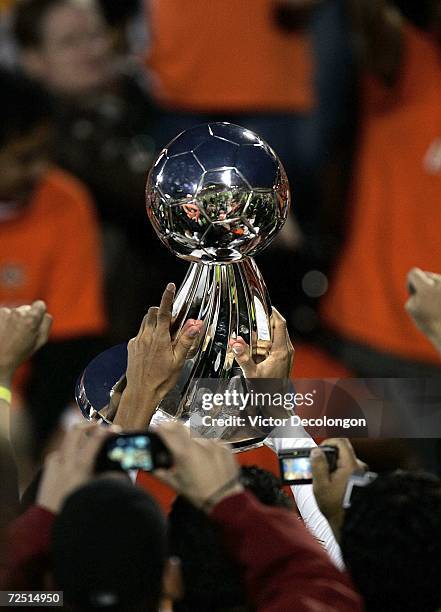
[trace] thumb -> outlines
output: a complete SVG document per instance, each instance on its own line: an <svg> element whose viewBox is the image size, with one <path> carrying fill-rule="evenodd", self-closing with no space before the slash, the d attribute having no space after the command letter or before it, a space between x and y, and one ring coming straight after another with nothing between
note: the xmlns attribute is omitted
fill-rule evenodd
<svg viewBox="0 0 441 612"><path fill-rule="evenodd" d="M38 330L43 320L46 313L46 304L42 300L38 300L33 302L28 311L29 314L32 315L32 330L34 331Z"/></svg>
<svg viewBox="0 0 441 612"><path fill-rule="evenodd" d="M408 280L408 285L412 292L417 291L415 292L421 291L428 287L434 286L434 280L430 276L430 275L418 268L412 268L408 273L407 282Z"/></svg>
<svg viewBox="0 0 441 612"><path fill-rule="evenodd" d="M240 366L245 377L252 378L255 373L255 364L250 355L249 345L244 341L242 337L238 336L236 340L230 341L230 345L234 355L236 361Z"/></svg>
<svg viewBox="0 0 441 612"><path fill-rule="evenodd" d="M36 341L35 351L42 347L47 342L52 324L52 316L46 313L44 316L43 320L38 331L37 342Z"/></svg>
<svg viewBox="0 0 441 612"><path fill-rule="evenodd" d="M189 319L185 324L175 342L174 351L175 356L178 362L183 362L194 343L196 338L202 330L203 321L197 320Z"/></svg>
<svg viewBox="0 0 441 612"><path fill-rule="evenodd" d="M313 481L314 485L320 486L325 485L330 482L329 466L324 452L318 447L311 449L310 460L311 458L311 468L313 477Z"/></svg>

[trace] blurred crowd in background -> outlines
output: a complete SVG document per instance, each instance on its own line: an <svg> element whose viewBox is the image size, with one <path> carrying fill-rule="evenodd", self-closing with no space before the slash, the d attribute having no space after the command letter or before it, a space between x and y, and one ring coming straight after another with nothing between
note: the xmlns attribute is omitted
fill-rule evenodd
<svg viewBox="0 0 441 612"><path fill-rule="evenodd" d="M286 168L292 191L292 215L283 232L257 260L273 300L286 319L299 351L295 376L438 376L441 371L436 349L416 329L402 308L408 297L407 272L413 267L439 272L441 265L440 221L441 155L440 2L361 0L256 0L249 2L191 0L184 8L178 0L2 0L0 4L1 122L0 135L0 306L15 306L44 298L55 321L49 342L16 377L17 398L30 416L35 456L41 454L65 407L72 403L75 380L89 360L103 348L132 338L148 306L156 304L167 281L182 282L187 266L160 244L145 213L144 188L149 167L163 146L183 129L209 121L231 121L255 131L274 148Z"/></svg>

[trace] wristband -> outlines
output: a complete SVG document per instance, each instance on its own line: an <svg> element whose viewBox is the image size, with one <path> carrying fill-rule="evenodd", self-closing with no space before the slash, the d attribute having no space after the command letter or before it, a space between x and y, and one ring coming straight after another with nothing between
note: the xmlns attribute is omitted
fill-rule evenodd
<svg viewBox="0 0 441 612"><path fill-rule="evenodd" d="M0 400L4 400L6 402L10 404L12 399L12 395L11 390L6 387L0 385Z"/></svg>

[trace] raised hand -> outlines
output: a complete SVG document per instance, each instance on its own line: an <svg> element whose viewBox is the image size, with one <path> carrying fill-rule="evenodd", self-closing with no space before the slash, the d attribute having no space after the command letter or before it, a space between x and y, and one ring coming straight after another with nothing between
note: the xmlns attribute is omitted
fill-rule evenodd
<svg viewBox="0 0 441 612"><path fill-rule="evenodd" d="M16 308L0 308L0 385L10 386L15 370L47 341L52 321L52 317L46 312L46 304L39 300L30 305L21 306Z"/></svg>
<svg viewBox="0 0 441 612"><path fill-rule="evenodd" d="M294 358L294 349L289 337L285 320L277 310L273 306L272 313L272 327L273 339L270 351L267 357L258 363L251 358L249 346L242 337L234 338L230 339L229 345L234 354L236 360L246 378L289 379L292 370Z"/></svg>
<svg viewBox="0 0 441 612"><path fill-rule="evenodd" d="M239 481L239 466L231 452L229 446L214 440L192 438L187 427L178 422L168 422L156 427L155 431L161 438L173 455L174 467L168 470L162 469L156 470L155 475L182 495L197 507L210 511L212 507L226 497L241 492L243 488Z"/></svg>
<svg viewBox="0 0 441 612"><path fill-rule="evenodd" d="M191 319L186 322L178 336L173 341L170 331L172 319L172 310L175 291L175 285L170 282L164 292L159 308L151 307L143 320L137 336L128 342L128 362L126 374L127 384L120 400L114 422L125 429L140 429L148 427L149 423L158 404L175 385L188 354L201 330L203 322Z"/></svg>
<svg viewBox="0 0 441 612"><path fill-rule="evenodd" d="M59 449L48 455L46 459L43 473L36 500L37 505L41 506L54 513L58 513L65 499L76 489L90 480L94 475L96 457L106 438L118 430L113 427L102 427L95 423L79 423L66 433Z"/></svg>
<svg viewBox="0 0 441 612"><path fill-rule="evenodd" d="M418 268L413 268L408 275L408 283L411 295L406 303L405 308L419 329L424 333L441 353L441 275L423 271Z"/></svg>

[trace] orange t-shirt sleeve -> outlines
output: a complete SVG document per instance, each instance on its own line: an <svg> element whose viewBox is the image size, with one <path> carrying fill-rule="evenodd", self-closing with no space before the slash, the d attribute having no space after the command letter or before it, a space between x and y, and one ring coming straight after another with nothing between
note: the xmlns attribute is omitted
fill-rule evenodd
<svg viewBox="0 0 441 612"><path fill-rule="evenodd" d="M48 267L46 299L49 311L54 317L51 335L52 340L85 335L100 335L105 329L105 321L103 301L101 251L99 233L91 199L85 189L75 181L69 178L69 190L65 190L62 196L57 192L58 206L58 214L52 221L56 249Z"/></svg>

